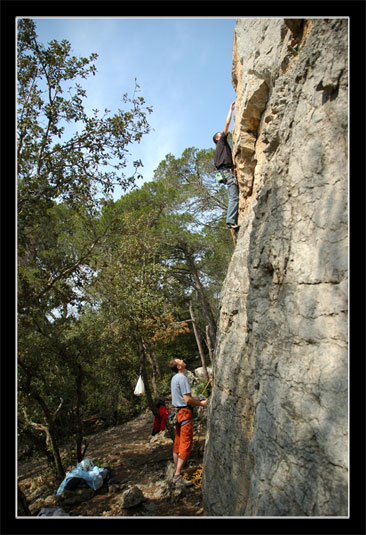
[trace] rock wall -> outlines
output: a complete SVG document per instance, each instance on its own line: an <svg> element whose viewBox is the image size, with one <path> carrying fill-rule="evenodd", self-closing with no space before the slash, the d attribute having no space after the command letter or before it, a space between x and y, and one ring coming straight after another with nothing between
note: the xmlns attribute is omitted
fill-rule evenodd
<svg viewBox="0 0 366 535"><path fill-rule="evenodd" d="M238 19L235 28L233 54L233 83L237 94L233 133L233 150L240 187L240 229L237 242L223 287L214 368L214 385L209 411L204 463L203 496L206 516L348 516L348 173L347 152L348 130L348 19Z"/></svg>

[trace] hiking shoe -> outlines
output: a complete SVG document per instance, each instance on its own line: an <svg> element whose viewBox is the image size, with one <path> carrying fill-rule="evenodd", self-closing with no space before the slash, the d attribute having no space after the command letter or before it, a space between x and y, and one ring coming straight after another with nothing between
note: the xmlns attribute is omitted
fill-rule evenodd
<svg viewBox="0 0 366 535"><path fill-rule="evenodd" d="M184 479L182 475L178 475L180 476L173 476L173 484L180 487L188 487L193 486L193 483L191 481Z"/></svg>
<svg viewBox="0 0 366 535"><path fill-rule="evenodd" d="M236 224L227 224L228 228L235 229L241 228L240 227L240 225Z"/></svg>

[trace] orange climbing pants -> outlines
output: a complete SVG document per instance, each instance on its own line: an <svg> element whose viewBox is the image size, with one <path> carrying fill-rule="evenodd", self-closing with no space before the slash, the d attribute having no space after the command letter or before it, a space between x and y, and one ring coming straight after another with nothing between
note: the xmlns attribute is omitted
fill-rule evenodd
<svg viewBox="0 0 366 535"><path fill-rule="evenodd" d="M187 460L192 450L193 442L193 425L192 410L184 408L179 410L177 414L177 422L175 426L175 438L173 446L173 453L177 453L179 457L184 460ZM191 420L181 426L180 423L189 419Z"/></svg>

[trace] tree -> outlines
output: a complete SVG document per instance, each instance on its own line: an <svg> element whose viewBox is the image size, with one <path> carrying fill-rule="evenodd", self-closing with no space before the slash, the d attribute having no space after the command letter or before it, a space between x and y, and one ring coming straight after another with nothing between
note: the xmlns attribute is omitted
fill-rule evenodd
<svg viewBox="0 0 366 535"><path fill-rule="evenodd" d="M122 215L119 223L122 240L126 244L126 231L135 236L137 242L129 247L139 251L138 242L142 243L153 255L155 266L164 266L166 271L165 284L159 286L159 291L164 293L166 302L179 304L175 318L176 322L186 320L189 316L189 306L192 299L196 301L200 319L197 323L197 328L201 327L206 339L206 324L211 338L206 342L210 351L215 342L216 328L215 311L217 310L218 290L225 275L228 261L232 253L231 240L227 240L227 230L223 223L226 194L212 176L212 151L200 151L192 148L186 150L181 158L177 159L170 155L159 165L153 181L146 183L139 189L127 193L114 205L109 207L111 211L119 210ZM140 263L145 254L141 250L139 255ZM119 246L114 242L115 250Z"/></svg>
<svg viewBox="0 0 366 535"><path fill-rule="evenodd" d="M137 84L132 99L125 94L120 98L130 109L112 114L106 108L101 117L97 109L88 117L83 104L86 94L79 81L96 73L95 61L98 55L93 54L88 58L78 58L72 55L69 41L51 41L46 47L39 43L34 22L29 19L20 19L18 23L17 134L18 210L18 323L19 374L18 379L20 410L25 409L25 422L42 426L53 452L56 467L60 476L63 469L60 463L57 443L60 430L57 421L65 416L71 405L79 411L85 363L74 338L67 337L85 303L85 290L94 275L89 268L91 258L109 237L110 227L99 228L98 214L117 184L126 189L133 184L141 162L134 162L135 172L132 177L126 177L123 170L126 166L129 145L140 141L142 136L150 130L146 117L152 110L138 94L139 88ZM80 431L78 437L78 456L80 456Z"/></svg>
<svg viewBox="0 0 366 535"><path fill-rule="evenodd" d="M51 199L61 199L72 205L95 206L98 192L100 201L113 190L113 185L118 184L126 190L135 177L126 178L122 171L126 164L128 145L140 141L143 135L150 131L145 112L151 113L152 107L144 107L144 98L136 95L131 100L125 93L122 97L122 103L131 103L132 107L128 112L120 110L112 116L107 108L101 118L98 110L93 110L93 116L87 117L83 104L86 93L77 81L97 72L93 62L98 58L96 53L87 58L78 58L70 55L72 45L67 41L51 41L47 49L38 42L34 22L29 19L20 19L18 26L18 135L17 152L18 174L18 209L20 214L30 206L39 213L48 207ZM66 87L67 81L75 81L74 87ZM136 171L142 162L134 162ZM68 133L73 125L75 130L72 134ZM66 90L70 98L64 97Z"/></svg>
<svg viewBox="0 0 366 535"><path fill-rule="evenodd" d="M97 109L90 118L84 111L83 102L86 93L78 83L67 89L71 98L64 98L65 82L85 77L96 72L93 62L98 56L93 53L89 59L70 56L71 45L66 41L51 41L47 49L38 42L34 22L29 19L20 19L18 27L18 131L17 154L18 176L18 257L21 264L19 301L20 309L39 302L44 296L48 296L58 282L67 280L75 273L91 254L102 237L93 226L94 218L99 207L105 203L105 196L111 193L116 182L125 189L134 182L134 177L127 178L120 172L126 165L127 146L140 140L143 134L149 131L146 115L152 108L144 108L145 103L143 97L135 97L131 100L124 94L123 101L132 103L132 110L109 116L106 109L103 117L99 118ZM62 249L58 255L54 246L49 255L48 231L56 210L63 201L63 214L58 214L63 224L71 225L70 218L80 217L84 226L90 231L84 242L84 246L67 250ZM65 125L72 123L82 131L75 131L65 140ZM54 231L52 247L63 231L60 227ZM142 163L135 162L137 168Z"/></svg>
<svg viewBox="0 0 366 535"><path fill-rule="evenodd" d="M163 184L169 192L168 198L172 199L162 225L166 247L166 253L169 257L171 273L182 283L189 287L193 287L196 293L201 314L209 328L209 336L214 347L216 338L216 327L215 312L218 291L213 292L209 299L209 287L219 287L226 273L227 264L233 251L223 232L223 223L227 204L225 188L218 184L214 178L213 151L187 148L179 159L169 155L159 164L154 177L157 184Z"/></svg>
<svg viewBox="0 0 366 535"><path fill-rule="evenodd" d="M141 162L135 162L135 173L131 178L124 175L129 144L138 142L149 129L146 117L152 111L135 91L132 99L123 94L122 100L130 109L112 114L106 109L101 117L97 109L88 117L83 104L86 95L78 81L95 73L96 54L86 58L75 58L67 41L51 41L46 48L38 42L33 20L19 20L18 31L18 374L19 433L27 427L47 438L48 452L60 477L64 473L58 445L68 437L75 441L77 460L83 456L83 416L99 412L112 425L127 406L130 417L146 402L134 399L133 388L140 368L146 380L149 406L154 413L152 397L159 392L166 378L162 366L173 352L195 360L194 337L187 324L190 302L194 308L197 331L205 332L207 324L214 340L218 289L224 276L232 245L222 230L223 213L226 208L226 193L212 178L212 152L189 148L177 159L170 155L159 165L153 181L113 202L109 196L116 182L126 189L133 184Z"/></svg>
<svg viewBox="0 0 366 535"><path fill-rule="evenodd" d="M122 196L119 201L109 203L104 207L100 221L101 228L114 220L114 228L89 267L97 274L89 290L91 298L100 313L104 315L118 337L131 347L130 354L140 355L140 361L133 361L144 377L149 405L153 412L151 393L157 394L160 375L159 358L166 354L163 345L169 343L182 332L188 332L188 322L194 321L196 339L200 341L199 328L204 333L209 353L212 359L212 344L215 340L216 323L212 308L217 297L216 288L220 286L232 249L231 240L225 240L227 233L220 233L225 210L214 203L212 192L209 210L216 212L216 221L210 226L202 222L209 217L202 210L207 184L195 183L192 175L189 183L179 174L188 157L193 163L198 156L197 151L190 149L179 163L170 155L161 163L162 173L155 176L155 180ZM211 164L206 152L202 151L203 162L194 166L201 169L201 179L205 171L208 177ZM193 316L192 300L201 317ZM203 346L199 346L201 358L204 363ZM215 183L217 195L222 195ZM206 324L209 331L208 339L206 335ZM145 370L150 365L150 374Z"/></svg>

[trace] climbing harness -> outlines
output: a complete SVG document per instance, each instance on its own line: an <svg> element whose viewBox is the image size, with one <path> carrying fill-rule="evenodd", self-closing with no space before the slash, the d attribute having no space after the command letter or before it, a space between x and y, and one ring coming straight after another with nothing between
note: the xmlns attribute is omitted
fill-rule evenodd
<svg viewBox="0 0 366 535"><path fill-rule="evenodd" d="M169 415L169 419L172 424L179 424L181 427L186 424L193 419L193 412L191 408L187 406L188 407L183 407L173 408L173 410ZM178 414L179 410L184 409L186 408L192 411L192 417L191 417L188 419L181 421L183 422L178 422Z"/></svg>
<svg viewBox="0 0 366 535"><path fill-rule="evenodd" d="M216 179L219 184L227 184L227 179L223 173L219 172L217 172L215 176Z"/></svg>
<svg viewBox="0 0 366 535"><path fill-rule="evenodd" d="M181 407L177 409L177 414L178 416L178 412L182 409L188 408L191 412L191 417L180 422L179 422L177 418L177 422L180 427L181 427L185 425L191 421L193 420L193 408L192 408L188 406L186 407Z"/></svg>
<svg viewBox="0 0 366 535"><path fill-rule="evenodd" d="M178 423L180 426L181 427L185 425L190 422L193 418L194 417L187 419L181 422L178 422Z"/></svg>

